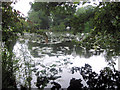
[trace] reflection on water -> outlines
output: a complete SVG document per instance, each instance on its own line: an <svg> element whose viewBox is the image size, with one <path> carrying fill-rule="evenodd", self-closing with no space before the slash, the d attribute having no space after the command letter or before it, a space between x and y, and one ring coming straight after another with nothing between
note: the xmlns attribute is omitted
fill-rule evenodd
<svg viewBox="0 0 120 90"><path fill-rule="evenodd" d="M82 78L79 71L77 71L73 73L74 70L72 70L70 69L74 69L74 67L81 67L87 64L91 65L93 70L94 71L98 73L99 73L100 70L109 65L108 64L107 62L106 62L103 54L104 54L103 50L96 51L92 50L87 50L84 48L78 46L73 43L72 40L80 40L82 36L80 34L76 35L71 34L67 33L55 33L49 32L51 33L47 33L48 37L48 43L45 43L45 39L44 36L34 34L30 34L26 33L25 35L20 37L14 47L14 51L16 56L16 58L20 60L18 64L19 69L16 73L16 77L18 81L18 88L20 85L27 86L34 88L51 88L52 86L57 87L67 88L69 85L71 79L75 82L75 79L79 79L81 78L81 83L83 83L83 85L87 87L87 85L85 81ZM75 78L74 80L72 78Z"/></svg>

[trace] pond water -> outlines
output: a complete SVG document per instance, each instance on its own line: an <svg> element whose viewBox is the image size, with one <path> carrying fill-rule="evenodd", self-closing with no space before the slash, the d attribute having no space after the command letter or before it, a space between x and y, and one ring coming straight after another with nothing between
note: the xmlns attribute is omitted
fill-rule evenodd
<svg viewBox="0 0 120 90"><path fill-rule="evenodd" d="M78 71L77 71L73 73L72 70L73 68L77 67L81 67L87 64L91 65L92 69L96 72L99 73L99 71L105 67L109 66L107 61L106 61L104 56L105 54L106 53L102 50L98 52L99 51L90 50L88 51L84 48L80 47L71 41L74 40L80 41L82 36L82 34L72 35L74 34L68 33L59 33L47 32L48 39L48 43L45 42L45 37L41 35L25 33L24 36L20 36L20 37L17 41L14 47L15 58L19 61L17 65L19 68L20 69L16 72L16 76L18 87L21 85L25 86L26 85L30 86L33 88L37 88L37 84L38 78L39 77L45 78L43 77L49 78L49 83L46 84L45 88L50 88L53 86L50 82L53 82L54 81L60 84L62 88L67 88L69 85L71 79L74 78L78 79L81 78L82 80L83 85L87 86L86 82L82 79L82 77ZM115 68L117 69L118 65L116 60L116 64Z"/></svg>

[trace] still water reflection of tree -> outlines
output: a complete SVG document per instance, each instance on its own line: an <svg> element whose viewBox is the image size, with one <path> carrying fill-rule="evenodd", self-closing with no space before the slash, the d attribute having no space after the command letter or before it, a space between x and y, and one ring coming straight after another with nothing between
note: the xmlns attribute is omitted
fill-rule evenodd
<svg viewBox="0 0 120 90"><path fill-rule="evenodd" d="M33 57L36 58L40 58L42 55L43 57L47 54L49 56L53 56L70 55L72 54L73 56L78 55L83 57L88 58L94 55L99 55L105 51L103 50L89 50L84 48L77 45L73 42L72 41L67 39L66 41L62 41L58 43L48 43L47 44L43 42L39 43L37 41L33 42L34 41L28 40L27 46L28 44L28 49ZM70 87L69 85L68 89L71 90L74 88L75 88L80 87L78 89L89 89L88 88L92 89L93 87L97 89L98 88L111 88L110 84L106 85L104 85L104 80L103 83L100 83L102 79L100 80L98 80L102 77L102 78L105 78L109 75L107 75L104 77L102 76L102 70L101 73L99 75L96 73L92 71L92 67L89 65L87 64L86 63L84 68L78 67L73 67L71 71L72 73L73 74L78 71L82 76L84 80L87 84L87 87L84 87L81 82L81 79L71 79L70 83ZM35 69L36 74L37 78L37 81L36 86L39 88L43 88L52 80L51 84L54 84L53 89L56 88L61 88L61 85L54 81L57 79L62 77L60 76L56 76L58 73L58 69L54 68L57 66L54 64L51 66L52 68L46 66L39 63L44 69L37 73ZM116 72L118 76L115 77L120 77L119 76L119 72L118 72L114 70L114 71L109 68L105 68L103 71L108 74L108 71L113 74L112 75L109 79L113 78L114 76L113 72L114 73ZM117 82L115 82L115 84L112 88L116 88L119 83ZM47 71L51 72L52 73L48 75ZM94 83L92 84L88 85L90 84L88 83ZM56 42L58 40L54 41ZM91 79L91 78L93 79L92 81ZM94 81L93 81L94 79L96 80ZM84 71L87 70L86 72ZM34 50L33 48L34 46ZM116 79L118 78L114 78ZM41 52L38 52L39 51ZM39 54L40 53L42 54ZM91 76L92 75L94 76ZM112 84L112 81L111 82Z"/></svg>

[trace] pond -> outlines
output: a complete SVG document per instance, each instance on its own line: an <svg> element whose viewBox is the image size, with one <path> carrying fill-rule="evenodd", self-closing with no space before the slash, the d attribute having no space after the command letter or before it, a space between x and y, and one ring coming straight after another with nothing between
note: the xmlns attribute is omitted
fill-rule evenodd
<svg viewBox="0 0 120 90"><path fill-rule="evenodd" d="M100 70L104 69L104 67L110 67L108 64L108 63L105 58L105 52L104 50L96 51L91 49L89 51L84 48L77 45L73 42L73 40L80 41L83 36L83 34L79 34L75 35L70 33L60 32L46 32L46 33L48 37L48 42L44 41L46 40L44 36L43 35L39 35L34 33L30 34L31 33L26 33L22 36L20 36L15 45L14 48L15 57L18 61L17 65L18 69L15 74L16 74L16 78L18 87L23 86L28 86L34 88L52 88L55 83L59 84L61 88L68 88L70 84L70 80L74 78L76 79L80 79L80 77L82 81L81 82L84 86L88 87L87 83L85 81L81 75L79 71L75 70L76 68L79 69L79 67L84 67L85 65L87 66L88 64L93 68L91 69L97 73L100 73ZM115 61L116 63L115 67L117 70L118 66L117 61Z"/></svg>

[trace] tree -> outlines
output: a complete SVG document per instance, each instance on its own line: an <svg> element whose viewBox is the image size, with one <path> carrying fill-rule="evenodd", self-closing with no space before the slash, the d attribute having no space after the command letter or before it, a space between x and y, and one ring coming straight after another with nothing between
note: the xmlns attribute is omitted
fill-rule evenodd
<svg viewBox="0 0 120 90"><path fill-rule="evenodd" d="M49 21L50 23L49 18L50 17L46 15L44 11L41 10L37 11L31 10L33 11L29 12L29 20L31 20L34 25L36 29L48 29L49 27Z"/></svg>
<svg viewBox="0 0 120 90"><path fill-rule="evenodd" d="M2 51L2 88L17 88L14 74L15 70L15 68L13 66L14 61L13 58L13 48L16 42L17 37L18 39L17 35L18 33L22 33L24 31L23 27L23 23L21 21L23 18L20 16L19 11L14 10L11 6L12 2L3 2L2 5L2 46L3 44Z"/></svg>
<svg viewBox="0 0 120 90"><path fill-rule="evenodd" d="M118 13L120 8L119 9L120 3L106 2L101 2L95 9L95 14L93 19L93 23L94 29L91 29L91 31L87 37L81 42L83 42L82 45L83 46L87 47L89 49L94 48L95 50L99 50L104 49L106 53L106 60L108 60L112 59L112 57L116 57L120 55L120 46L119 48L120 44L120 21L119 23L120 17L120 13ZM109 55L111 58L108 58Z"/></svg>
<svg viewBox="0 0 120 90"><path fill-rule="evenodd" d="M87 7L83 7L79 8L71 20L71 26L73 29L75 34L76 33L81 32L79 33L85 32L89 32L91 28L92 30L93 27L92 22L93 22L92 18L94 17L94 7L92 6L85 6Z"/></svg>
<svg viewBox="0 0 120 90"><path fill-rule="evenodd" d="M59 29L59 26L61 29L61 26L63 30L64 29L68 26L70 26L70 19L73 15L75 12L75 5L71 3L67 2L48 2L50 3L44 2L35 2L34 5L33 3L30 11L29 14L29 19L33 21L35 25L36 25L41 29L48 29L50 28L55 29ZM36 16L33 16L34 15ZM33 18L34 17L36 18Z"/></svg>

